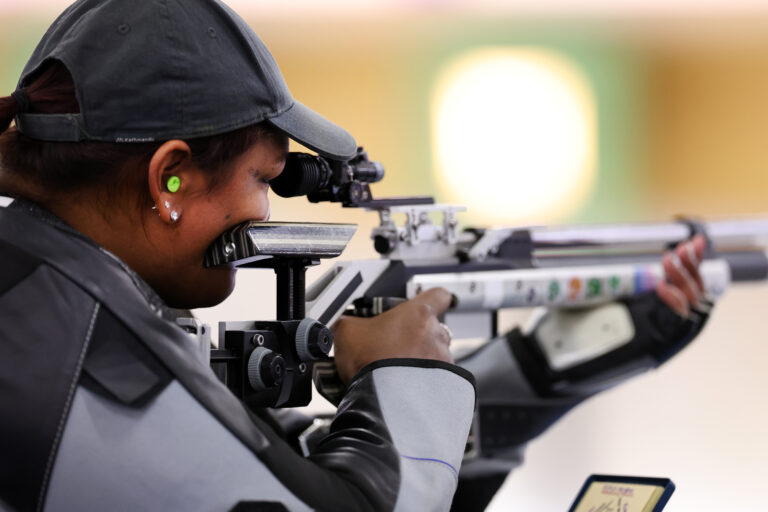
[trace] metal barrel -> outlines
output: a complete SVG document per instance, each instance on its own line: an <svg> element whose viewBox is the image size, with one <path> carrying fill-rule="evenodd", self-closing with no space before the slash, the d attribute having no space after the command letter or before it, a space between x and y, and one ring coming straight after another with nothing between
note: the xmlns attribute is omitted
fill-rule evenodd
<svg viewBox="0 0 768 512"><path fill-rule="evenodd" d="M544 269L569 265L573 266L630 263L650 263L658 261L663 251L688 238L692 232L690 226L684 222L602 225L553 228L532 228L530 232L534 248L535 265ZM709 257L716 257L726 261L730 268L732 282L767 280L768 276L768 218L749 218L751 219L711 221L701 224L712 245L713 254Z"/></svg>
<svg viewBox="0 0 768 512"><path fill-rule="evenodd" d="M659 252L691 236L691 226L685 221L678 222L597 225L530 228L531 236L537 252L571 248L638 251ZM768 217L733 220L709 221L700 224L711 241L717 252L749 248L768 247Z"/></svg>

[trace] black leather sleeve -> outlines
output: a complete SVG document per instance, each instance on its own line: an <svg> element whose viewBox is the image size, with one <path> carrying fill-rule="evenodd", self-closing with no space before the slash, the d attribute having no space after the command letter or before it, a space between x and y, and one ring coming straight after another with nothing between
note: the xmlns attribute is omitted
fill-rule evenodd
<svg viewBox="0 0 768 512"><path fill-rule="evenodd" d="M303 501L318 510L382 511L394 508L399 479L399 463L398 456L380 412L371 374L365 374L351 383L339 409L328 436L318 446L317 452L308 458L301 457L285 443L281 441L271 429L265 428L264 432L270 440L270 446L258 455L275 475Z"/></svg>
<svg viewBox="0 0 768 512"><path fill-rule="evenodd" d="M288 451L285 443L274 442L259 455L276 476L304 502L317 510L410 510L428 502L434 510L447 507L456 484L456 472L466 438L476 395L472 376L461 368L441 362L428 360L392 359L374 363L361 370L349 385L328 433L317 445L313 453L306 460ZM436 402L444 414L423 415ZM403 378L395 388L391 387L392 372ZM403 405L403 409L392 409L393 400ZM413 421L421 430L411 428ZM446 485L445 475L451 475ZM405 474L404 464L410 469ZM422 387L413 387L417 381Z"/></svg>
<svg viewBox="0 0 768 512"><path fill-rule="evenodd" d="M309 460L300 455L293 438L308 418L297 413L287 416L267 411L248 411L259 429L269 440L268 446L259 452L258 456L290 491L315 510L391 510L394 505L399 481L399 460L381 413L371 373L366 373L353 381L338 411L330 433L318 447L317 451ZM168 384L171 374L108 310L103 310L95 323L92 343L84 364L81 384L89 390L129 407L139 407L155 397Z"/></svg>

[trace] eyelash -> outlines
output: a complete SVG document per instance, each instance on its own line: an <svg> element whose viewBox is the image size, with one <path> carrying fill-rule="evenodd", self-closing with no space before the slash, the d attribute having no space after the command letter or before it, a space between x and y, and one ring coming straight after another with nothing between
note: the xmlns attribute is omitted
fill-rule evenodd
<svg viewBox="0 0 768 512"><path fill-rule="evenodd" d="M258 180L259 183L269 186L270 182L271 181L260 176L260 172L259 174L258 171L252 173L252 177Z"/></svg>

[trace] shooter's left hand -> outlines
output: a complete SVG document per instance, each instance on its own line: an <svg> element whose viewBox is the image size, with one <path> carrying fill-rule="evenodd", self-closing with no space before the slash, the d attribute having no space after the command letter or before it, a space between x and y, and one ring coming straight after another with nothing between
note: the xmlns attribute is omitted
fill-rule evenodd
<svg viewBox="0 0 768 512"><path fill-rule="evenodd" d="M656 293L663 302L684 318L688 318L692 307L701 309L706 300L703 282L699 269L700 264L703 259L706 243L704 236L697 235L688 241L678 244L676 248L665 253L662 258L662 263L667 279L660 281L656 287Z"/></svg>

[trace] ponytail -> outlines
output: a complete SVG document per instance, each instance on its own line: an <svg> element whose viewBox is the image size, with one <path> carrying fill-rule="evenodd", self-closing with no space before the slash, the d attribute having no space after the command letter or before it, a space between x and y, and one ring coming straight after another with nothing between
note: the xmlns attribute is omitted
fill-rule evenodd
<svg viewBox="0 0 768 512"><path fill-rule="evenodd" d="M71 76L63 64L57 61L50 61L25 87L21 87L8 96L0 98L0 133L7 131L16 115L28 112L54 114L79 112L79 105L76 98L74 84Z"/></svg>
<svg viewBox="0 0 768 512"><path fill-rule="evenodd" d="M25 90L23 88L17 90L9 96L0 98L0 133L4 132L9 128L12 121L18 113L29 111L30 103L29 98Z"/></svg>

